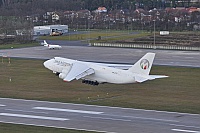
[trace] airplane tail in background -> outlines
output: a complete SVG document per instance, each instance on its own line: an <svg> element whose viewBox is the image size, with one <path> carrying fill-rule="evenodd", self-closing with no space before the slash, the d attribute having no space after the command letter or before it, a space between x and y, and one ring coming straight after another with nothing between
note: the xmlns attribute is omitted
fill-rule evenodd
<svg viewBox="0 0 200 133"><path fill-rule="evenodd" d="M48 44L45 39L43 43L44 45L48 45Z"/></svg>
<svg viewBox="0 0 200 133"><path fill-rule="evenodd" d="M127 70L138 74L146 75L149 75L153 62L155 55L155 53L148 53L146 54L138 61L130 68Z"/></svg>

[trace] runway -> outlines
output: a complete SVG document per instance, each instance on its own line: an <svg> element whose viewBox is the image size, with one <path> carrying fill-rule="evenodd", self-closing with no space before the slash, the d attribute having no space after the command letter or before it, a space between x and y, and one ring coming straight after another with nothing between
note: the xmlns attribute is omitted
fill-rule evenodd
<svg viewBox="0 0 200 133"><path fill-rule="evenodd" d="M154 65L163 65L174 66L195 67L200 67L199 59L200 57L200 52L198 51L186 51L164 50L142 49L117 48L93 47L85 46L62 46L63 48L59 50L49 50L48 48L41 46L37 46L39 47L22 48L18 49L14 49L0 50L0 56L16 57L25 58L26 58L49 59L55 57L62 57L74 59L79 60L88 61L101 62L116 63L133 64L145 54L148 52L152 52L156 53L156 56L154 61Z"/></svg>
<svg viewBox="0 0 200 133"><path fill-rule="evenodd" d="M184 132L193 133L200 133L200 115L196 114L180 113L174 112L158 111L152 110L134 109L128 108L110 107L90 105L63 103L54 102L40 101L28 100L16 99L0 98L0 121L4 123L10 123L19 124L40 126L62 128L67 129L71 129L91 131L99 132L116 133L162 133L186 133Z"/></svg>

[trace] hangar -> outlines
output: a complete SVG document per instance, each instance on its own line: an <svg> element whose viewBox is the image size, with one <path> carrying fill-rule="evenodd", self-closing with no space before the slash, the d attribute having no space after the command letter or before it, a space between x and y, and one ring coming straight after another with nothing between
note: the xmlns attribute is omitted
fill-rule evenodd
<svg viewBox="0 0 200 133"><path fill-rule="evenodd" d="M44 35L50 35L52 31L58 31L62 33L63 34L68 33L68 25L46 25L44 26L35 26L33 30L33 35L39 36Z"/></svg>

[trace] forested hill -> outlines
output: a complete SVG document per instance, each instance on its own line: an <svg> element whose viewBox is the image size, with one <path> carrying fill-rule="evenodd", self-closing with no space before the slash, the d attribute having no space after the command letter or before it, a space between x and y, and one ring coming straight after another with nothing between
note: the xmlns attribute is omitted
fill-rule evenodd
<svg viewBox="0 0 200 133"><path fill-rule="evenodd" d="M24 8L24 6L27 6L27 9L31 9L50 10L76 10L85 9L94 10L100 6L104 6L108 9L121 8L128 8L131 3L133 7L136 2L136 0L97 0L0 0L0 3L1 7L5 7L9 8L9 9L18 7L19 8L20 6ZM147 1L149 0L145 0Z"/></svg>
<svg viewBox="0 0 200 133"><path fill-rule="evenodd" d="M159 8L164 8L167 6L175 7L176 6L188 7L190 5L191 7L191 0L182 0L182 2L179 1L179 5L177 5L178 0L4 0L0 0L0 16L5 15L18 15L16 16L21 15L39 14L48 11L60 11L75 10L87 9L91 11L96 9L101 6L105 6L109 12L109 10L122 9L135 9L136 7L141 8L147 9L147 10L155 8L161 9ZM195 4L198 6L199 5L200 6L199 2ZM165 3L168 1L168 5Z"/></svg>

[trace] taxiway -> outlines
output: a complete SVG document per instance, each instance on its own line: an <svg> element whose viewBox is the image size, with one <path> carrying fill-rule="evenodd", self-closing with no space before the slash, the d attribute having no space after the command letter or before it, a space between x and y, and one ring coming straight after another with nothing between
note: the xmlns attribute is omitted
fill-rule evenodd
<svg viewBox="0 0 200 133"><path fill-rule="evenodd" d="M60 57L69 58L77 60L89 61L100 62L116 63L133 64L145 54L148 52L152 52L156 53L156 56L154 61L154 65L163 65L174 66L195 67L200 67L199 59L200 57L200 52L198 51L186 51L164 50L142 49L115 48L94 47L84 46L62 46L63 48L59 50L50 50L42 46L37 46L39 47L22 48L18 49L14 49L0 50L0 56L14 57L27 58L48 59L55 57Z"/></svg>

